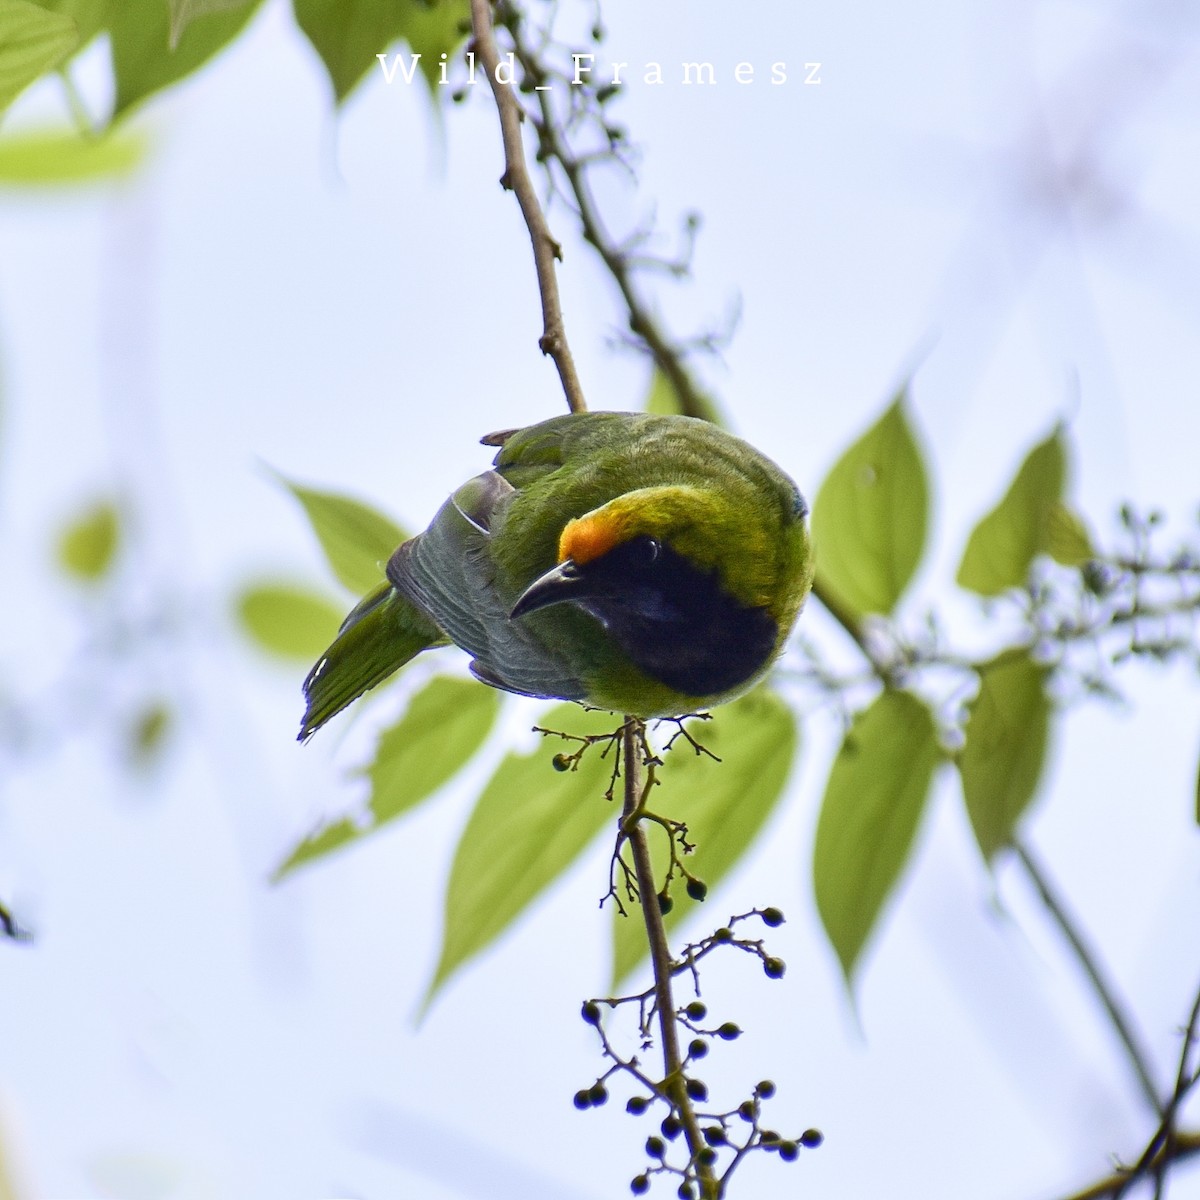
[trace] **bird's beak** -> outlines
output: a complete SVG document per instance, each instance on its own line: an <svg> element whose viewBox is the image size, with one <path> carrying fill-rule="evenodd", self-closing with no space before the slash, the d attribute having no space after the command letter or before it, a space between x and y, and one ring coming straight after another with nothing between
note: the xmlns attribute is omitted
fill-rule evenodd
<svg viewBox="0 0 1200 1200"><path fill-rule="evenodd" d="M568 558L536 579L518 598L509 615L511 619L516 619L536 610L580 598L588 593L582 571L574 561Z"/></svg>

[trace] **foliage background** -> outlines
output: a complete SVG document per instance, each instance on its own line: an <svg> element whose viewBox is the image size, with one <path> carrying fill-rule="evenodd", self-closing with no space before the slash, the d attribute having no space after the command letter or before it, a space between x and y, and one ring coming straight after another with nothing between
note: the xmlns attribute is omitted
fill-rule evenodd
<svg viewBox="0 0 1200 1200"><path fill-rule="evenodd" d="M222 59L135 117L153 146L145 167L120 185L66 194L6 189L0 199L0 327L4 380L0 452L4 697L38 713L31 742L4 764L0 884L39 939L5 951L7 1035L0 1050L5 1161L27 1195L609 1196L625 1186L640 1134L619 1110L577 1115L569 1096L595 1074L595 1047L576 1006L608 979L603 852L597 849L506 942L453 983L417 1030L413 1018L437 958L440 896L452 847L475 795L507 744L526 744L536 707L513 704L487 757L438 800L378 839L271 888L267 876L313 819L354 801L344 773L369 745L370 713L324 744L295 748L299 672L256 659L237 631L229 597L249 577L327 578L298 510L262 469L363 493L415 528L487 457L476 436L562 410L554 375L536 352L536 294L515 206L500 191L496 119L483 91L437 126L423 92L371 80L335 115L326 78L283 4L269 3ZM743 434L779 458L811 496L831 464L915 365L914 413L936 473L936 556L909 599L913 620L934 600L967 636L982 636L950 580L970 527L997 498L1025 450L1064 415L1077 448L1075 499L1097 529L1127 496L1165 508L1178 528L1195 521L1200 222L1197 24L1170 6L983 3L963 12L764 3L732 29L727 5L606 5L612 55L632 62L712 59L724 75L715 89L633 87L620 103L647 152L640 196L613 187L615 212L704 210L696 287L671 293L668 311L686 329L743 303L739 334L708 376ZM816 1196L1050 1196L1102 1171L1111 1148L1139 1144L1144 1126L1110 1037L1020 881L986 876L945 772L911 872L859 981L856 1021L815 919L808 873L816 807L840 729L827 713L809 720L787 807L710 905L717 919L757 903L778 903L792 919L775 937L790 975L769 989L736 964L710 981L750 1032L709 1083L776 1077L781 1107L828 1136L787 1182ZM1097 939L1164 1059L1195 984L1196 856L1193 810L1200 717L1194 680L1141 667L1129 671L1130 709L1087 705L1062 726L1031 835ZM182 632L130 666L114 691L96 686L84 639L102 599L65 583L53 559L55 531L89 499L117 489L136 533L121 564L127 615L166 609ZM568 328L594 406L635 407L646 391L645 365L605 345L617 310L586 252L569 244L563 279ZM164 694L180 717L161 761L132 776L124 767L123 723L147 694ZM20 101L4 128L66 118L59 91L46 83ZM81 62L77 80L93 113L108 103L102 45ZM778 1164L748 1163L745 1194L772 1195ZM807 630L837 654L841 633L813 605ZM740 60L763 64L751 88L731 82ZM765 66L787 60L789 85L771 89ZM821 87L802 86L804 60L822 61ZM1171 1194L1200 1195L1194 1166Z"/></svg>

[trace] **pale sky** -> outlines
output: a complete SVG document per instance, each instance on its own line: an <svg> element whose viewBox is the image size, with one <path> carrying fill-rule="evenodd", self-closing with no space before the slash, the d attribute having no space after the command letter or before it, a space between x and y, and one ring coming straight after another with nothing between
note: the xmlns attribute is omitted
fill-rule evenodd
<svg viewBox="0 0 1200 1200"><path fill-rule="evenodd" d="M610 1106L580 1115L570 1101L603 1067L578 1003L608 986L607 850L598 844L513 932L452 982L418 1028L415 1016L438 954L442 894L456 838L487 775L509 745L527 746L538 705L514 699L483 759L414 816L273 888L266 877L316 819L359 804L362 785L350 775L405 690L299 748L300 670L265 663L235 632L228 597L247 578L278 574L337 591L298 510L263 470L362 495L419 529L454 487L489 463L478 436L562 412L556 376L535 346L540 327L528 242L502 172L496 120L484 87L436 124L422 86L371 78L336 115L318 59L273 0L228 54L135 118L154 143L146 168L127 184L65 195L0 193L0 534L7 563L0 683L45 705L77 656L86 602L56 578L49 543L62 519L118 481L138 512L143 593L167 588L193 632L152 659L150 674L185 716L169 759L149 782L120 772L104 712L80 705L78 735L22 762L0 788L0 890L39 933L32 947L2 946L7 1035L0 1041L0 1137L28 1197L601 1198L626 1194L651 1125ZM661 87L633 80L617 111L645 148L640 191L605 189L613 225L655 207L665 231L691 207L704 214L693 285L664 290L662 305L683 334L741 307L735 340L704 372L741 433L780 461L812 499L825 472L911 373L914 417L935 477L934 550L903 611L914 624L935 603L972 645L987 637L974 606L949 585L969 528L999 497L1026 449L1064 418L1076 448L1074 497L1104 541L1124 498L1166 510L1170 545L1195 528L1200 436L1200 20L1183 6L1055 3L878 6L758 0L751 21L712 0L621 1L604 6L612 59L664 67ZM706 999L749 1031L705 1065L709 1088L735 1101L763 1076L777 1081L772 1120L786 1131L820 1127L827 1143L792 1165L753 1155L730 1192L737 1198L1052 1200L1104 1174L1113 1149L1135 1156L1151 1132L1119 1050L1022 878L980 865L952 772L942 773L916 856L860 972L856 1018L816 918L809 877L813 829L838 725L824 712L809 719L787 800L751 854L708 902L712 918L777 903L790 921L770 938L790 970L776 985L739 961L713 971ZM1119 980L1164 1069L1197 984L1198 839L1191 816L1200 740L1200 694L1184 671L1129 668L1127 709L1094 703L1066 714L1028 832ZM646 388L645 364L608 346L620 319L612 288L557 209L567 327L592 407L634 408ZM21 100L10 127L65 117L53 83ZM92 47L78 74L86 99L104 111L103 46ZM801 623L833 656L846 656L842 634L814 604ZM713 61L715 86L683 86L681 62ZM1196 1167L1173 1176L1171 1200L1200 1199Z"/></svg>

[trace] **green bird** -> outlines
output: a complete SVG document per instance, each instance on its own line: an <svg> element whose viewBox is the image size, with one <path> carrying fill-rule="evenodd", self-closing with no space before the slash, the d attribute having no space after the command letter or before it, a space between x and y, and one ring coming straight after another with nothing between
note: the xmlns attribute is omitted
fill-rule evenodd
<svg viewBox="0 0 1200 1200"><path fill-rule="evenodd" d="M526 428L488 435L481 442L499 448L493 468L463 484L443 505L426 531L400 545L386 565L386 583L359 603L306 679L301 741L425 649L454 642L472 656L471 671L481 681L516 694L566 700L641 717L677 716L728 701L755 685L781 651L812 583L813 565L805 501L791 479L759 451L708 422L680 416L594 412L563 415Z"/></svg>

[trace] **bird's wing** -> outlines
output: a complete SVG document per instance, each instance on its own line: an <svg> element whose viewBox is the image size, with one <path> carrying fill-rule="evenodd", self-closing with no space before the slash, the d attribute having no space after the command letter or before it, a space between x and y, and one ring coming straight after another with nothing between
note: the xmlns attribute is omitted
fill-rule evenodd
<svg viewBox="0 0 1200 1200"><path fill-rule="evenodd" d="M420 608L458 645L474 656L473 672L486 682L519 694L580 699L586 694L584 686L562 662L536 639L525 623L508 619L513 598L499 595L490 533L493 522L517 492L498 472L488 471L462 485L440 509L427 531L400 546L389 562L386 575L394 586Z"/></svg>

